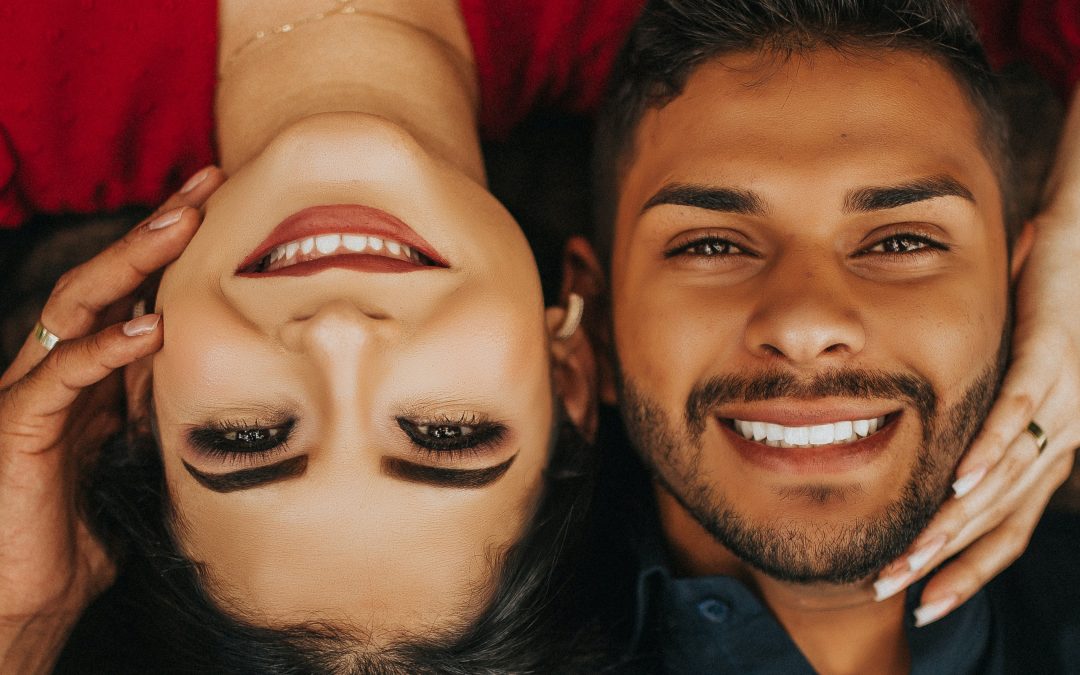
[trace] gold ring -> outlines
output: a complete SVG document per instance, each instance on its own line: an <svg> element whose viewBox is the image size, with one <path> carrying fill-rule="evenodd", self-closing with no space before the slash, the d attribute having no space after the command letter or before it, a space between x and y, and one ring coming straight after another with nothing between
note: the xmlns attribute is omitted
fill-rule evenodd
<svg viewBox="0 0 1080 675"><path fill-rule="evenodd" d="M1031 434L1037 444L1038 452L1041 454L1048 442L1048 438L1044 431L1033 419L1027 426L1026 431Z"/></svg>
<svg viewBox="0 0 1080 675"><path fill-rule="evenodd" d="M61 338L47 329L39 319L35 325L32 333L34 338L49 352L61 341Z"/></svg>

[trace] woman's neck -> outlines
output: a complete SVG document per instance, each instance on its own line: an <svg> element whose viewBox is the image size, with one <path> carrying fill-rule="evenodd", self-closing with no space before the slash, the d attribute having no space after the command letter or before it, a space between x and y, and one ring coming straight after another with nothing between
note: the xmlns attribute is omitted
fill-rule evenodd
<svg viewBox="0 0 1080 675"><path fill-rule="evenodd" d="M342 7L342 0L220 0L219 78L216 100L217 141L222 167L230 174L258 154L281 130L304 117L326 112L360 112L384 117L412 134L429 153L449 162L482 185L485 181L476 126L478 89L468 36L456 2L452 0L429 0L413 3L361 0L344 3L356 12L330 15L320 19L314 15ZM272 30L293 23L293 29L275 35ZM261 30L270 34L266 38L254 39Z"/></svg>

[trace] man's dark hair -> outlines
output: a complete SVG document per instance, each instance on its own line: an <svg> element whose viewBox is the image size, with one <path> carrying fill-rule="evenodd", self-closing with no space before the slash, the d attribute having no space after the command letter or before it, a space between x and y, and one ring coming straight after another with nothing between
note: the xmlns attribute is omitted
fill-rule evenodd
<svg viewBox="0 0 1080 675"><path fill-rule="evenodd" d="M712 58L738 52L767 51L786 59L824 47L845 51L914 51L935 59L948 69L968 96L978 113L983 147L995 169L1003 197L1004 216L1011 239L1018 225L1013 194L1007 126L997 84L974 26L962 7L949 0L654 0L647 5L631 33L615 67L598 124L594 155L595 225L594 244L604 262L609 263L619 191L624 172L634 154L634 134L646 110L665 106L680 94L695 68Z"/></svg>
<svg viewBox="0 0 1080 675"><path fill-rule="evenodd" d="M463 630L406 639L388 647L372 650L361 637L335 625L311 623L278 630L257 626L224 612L207 592L199 566L185 557L176 544L160 452L150 435L118 436L105 449L85 489L84 512L122 570L109 608L121 628L106 632L119 643L139 645L131 654L105 655L122 663L109 665L110 672L137 672L149 666L155 672L262 674L342 673L350 675L593 672L608 659L599 646L607 641L595 613L596 587L592 557L583 551L595 475L595 453L565 417L557 428L537 507L523 538L492 560L497 573L493 598L477 619ZM77 647L64 658L79 673L87 663Z"/></svg>

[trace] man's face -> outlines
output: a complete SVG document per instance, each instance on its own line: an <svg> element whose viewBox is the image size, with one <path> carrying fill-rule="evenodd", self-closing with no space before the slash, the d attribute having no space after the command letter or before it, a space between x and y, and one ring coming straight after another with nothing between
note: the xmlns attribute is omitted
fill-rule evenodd
<svg viewBox="0 0 1080 675"><path fill-rule="evenodd" d="M871 574L905 549L944 498L956 461L987 411L1000 371L1007 311L1007 249L998 182L980 140L977 113L945 67L915 53L842 54L824 49L786 60L756 53L723 56L696 69L675 101L645 114L635 136L635 151L621 185L612 258L613 329L621 374L623 412L631 437L659 480L662 514L669 536L682 518L772 577L797 581L851 581Z"/></svg>

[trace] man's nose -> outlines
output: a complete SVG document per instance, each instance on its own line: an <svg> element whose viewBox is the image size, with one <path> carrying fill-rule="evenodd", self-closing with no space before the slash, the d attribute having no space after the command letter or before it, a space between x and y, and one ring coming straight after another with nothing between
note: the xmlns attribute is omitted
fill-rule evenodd
<svg viewBox="0 0 1080 675"><path fill-rule="evenodd" d="M845 282L845 271L825 264L809 264L799 256L791 255L788 260L780 260L768 276L746 330L746 347L757 356L772 360L782 360L793 366L819 366L841 363L860 353L865 348L866 332L857 297Z"/></svg>

